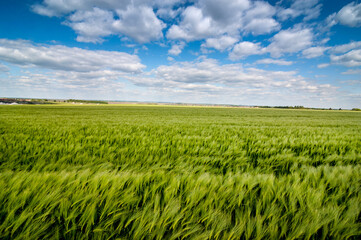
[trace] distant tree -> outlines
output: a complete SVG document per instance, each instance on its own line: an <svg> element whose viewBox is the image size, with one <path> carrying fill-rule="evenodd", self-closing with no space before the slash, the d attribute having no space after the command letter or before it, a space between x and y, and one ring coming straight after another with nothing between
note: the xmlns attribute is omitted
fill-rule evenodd
<svg viewBox="0 0 361 240"><path fill-rule="evenodd" d="M361 111L361 109L357 108L352 108L352 111Z"/></svg>

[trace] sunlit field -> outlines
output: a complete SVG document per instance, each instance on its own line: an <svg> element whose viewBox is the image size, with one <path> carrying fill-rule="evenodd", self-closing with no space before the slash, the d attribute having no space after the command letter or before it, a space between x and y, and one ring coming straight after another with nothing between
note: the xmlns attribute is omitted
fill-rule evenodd
<svg viewBox="0 0 361 240"><path fill-rule="evenodd" d="M60 106L0 106L0 239L301 239L361 239L361 112L335 111L193 107L145 106Z"/></svg>

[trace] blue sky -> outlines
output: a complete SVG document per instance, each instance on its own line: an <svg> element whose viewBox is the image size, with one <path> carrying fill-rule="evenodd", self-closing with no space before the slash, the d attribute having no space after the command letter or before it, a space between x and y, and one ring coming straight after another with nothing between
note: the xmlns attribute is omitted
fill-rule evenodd
<svg viewBox="0 0 361 240"><path fill-rule="evenodd" d="M300 105L311 107L352 108L361 106L361 1L313 0L282 0L262 1L240 0L91 0L2 0L0 10L0 96L5 97L101 99L106 100L144 101L254 105Z"/></svg>

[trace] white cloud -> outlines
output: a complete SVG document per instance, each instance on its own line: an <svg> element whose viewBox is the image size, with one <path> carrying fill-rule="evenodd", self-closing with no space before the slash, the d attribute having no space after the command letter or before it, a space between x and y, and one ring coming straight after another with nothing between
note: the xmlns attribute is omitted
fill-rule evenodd
<svg viewBox="0 0 361 240"><path fill-rule="evenodd" d="M326 64L321 64L317 67L321 68L324 67L331 65L342 65L348 67L356 67L361 66L361 41L351 41L350 43L329 47L329 52L331 53L330 58L330 63ZM345 74L348 72L345 72L341 74ZM350 72L352 72L351 69Z"/></svg>
<svg viewBox="0 0 361 240"><path fill-rule="evenodd" d="M33 10L39 14L49 16L62 16L66 17L65 24L71 27L78 35L77 40L81 42L103 42L102 38L111 35L125 35L140 43L144 43L159 39L163 37L162 31L166 26L162 21L158 19L153 10L153 7L170 7L179 1L165 1L165 4L160 1L153 1L137 0L133 1L129 0L123 1L109 0L105 1L93 0L68 0L65 2L62 0L45 0L43 4L33 5Z"/></svg>
<svg viewBox="0 0 361 240"><path fill-rule="evenodd" d="M183 19L180 25L173 25L168 31L166 36L170 39L182 39L188 41L198 40L219 34L221 31L214 26L212 26L212 20L210 17L204 16L202 10L193 6L189 6L182 14Z"/></svg>
<svg viewBox="0 0 361 240"><path fill-rule="evenodd" d="M20 96L28 96L52 98L72 98L77 97L85 99L120 99L130 91L123 82L126 76L140 74L145 67L140 61L138 56L115 51L86 50L78 48L73 48L57 45L38 45L28 41L0 39L0 61L5 62L9 65L15 65L20 67L21 71L15 72L9 69L5 82L1 81L2 91L9 91ZM134 93L128 96L134 96Z"/></svg>
<svg viewBox="0 0 361 240"><path fill-rule="evenodd" d="M261 18L259 19L252 19L244 28L245 30L252 33L252 35L259 35L273 32L280 29L280 26L277 21L276 21L272 18Z"/></svg>
<svg viewBox="0 0 361 240"><path fill-rule="evenodd" d="M43 0L41 4L39 3L32 6L33 11L41 15L50 16L60 16L68 14L79 10L83 10L85 11L90 10L95 7L106 10L114 10L127 9L130 5L137 6L145 5L159 8L157 9L167 8L171 9L175 5L186 2L183 0L120 0L122 1L116 0Z"/></svg>
<svg viewBox="0 0 361 240"><path fill-rule="evenodd" d="M235 45L231 52L230 51L229 58L232 60L237 60L242 59L248 56L253 55L263 54L265 51L265 49L260 46L260 43L256 43L245 41L244 41Z"/></svg>
<svg viewBox="0 0 361 240"><path fill-rule="evenodd" d="M304 16L305 14L304 21L308 21L313 19L317 19L320 15L322 8L322 4L319 4L317 5L312 8L307 9L307 7L304 11Z"/></svg>
<svg viewBox="0 0 361 240"><path fill-rule="evenodd" d="M171 49L169 51L168 49L168 54L177 56L178 55L181 53L185 45L185 43L183 42L178 43L180 44L176 44L172 45Z"/></svg>
<svg viewBox="0 0 361 240"><path fill-rule="evenodd" d="M338 20L336 18L336 13L332 13L334 14L330 14L321 24L319 24L318 28L319 28L321 32L326 32L330 31L331 28L337 24L338 24Z"/></svg>
<svg viewBox="0 0 361 240"><path fill-rule="evenodd" d="M94 7L97 7L103 9L109 10L113 9L126 8L131 2L131 0L126 0L122 1L112 0L101 1L97 0L45 0L40 4L36 4L32 6L33 11L41 15L50 16L50 17L55 16L59 16L63 15L79 10L90 10Z"/></svg>
<svg viewBox="0 0 361 240"><path fill-rule="evenodd" d="M319 1L320 0L294 0L291 6L292 9L303 10L305 9L314 7Z"/></svg>
<svg viewBox="0 0 361 240"><path fill-rule="evenodd" d="M330 47L326 47L318 46L316 47L311 47L302 51L303 56L308 59L319 57L319 56L323 56L325 51L329 49L330 49Z"/></svg>
<svg viewBox="0 0 361 240"><path fill-rule="evenodd" d="M292 29L283 30L276 34L271 40L272 40L271 44L267 47L267 51L270 52L272 57L279 57L286 53L295 53L305 49L312 45L313 38L313 34L310 28L305 28L303 29L299 27L296 27Z"/></svg>
<svg viewBox="0 0 361 240"><path fill-rule="evenodd" d="M361 49L356 49L358 50L353 50L346 53L342 55L336 56L337 55L332 55L330 56L331 62L332 64L341 65L348 67L354 67L361 66Z"/></svg>
<svg viewBox="0 0 361 240"><path fill-rule="evenodd" d="M242 86L253 87L265 87L276 86L291 87L291 85L298 85L297 81L302 82L302 86L304 79L293 71L288 72L278 71L269 71L253 68L244 69L241 64L227 64L221 65L216 60L201 58L200 60L193 62L182 62L167 66L165 65L159 66L154 72L155 78L170 83L200 83L215 84L215 83L238 87Z"/></svg>
<svg viewBox="0 0 361 240"><path fill-rule="evenodd" d="M336 54L345 53L349 51L354 49L361 48L361 41L358 41L354 42L349 42L351 43L335 46L332 48L332 52Z"/></svg>
<svg viewBox="0 0 361 240"><path fill-rule="evenodd" d="M335 95L337 88L329 84L319 84L308 81L294 71L270 71L254 68L245 68L240 64L227 64L221 65L216 60L203 58L199 58L197 61L176 63L169 65L162 65L152 71L152 75L144 76L146 75L129 76L129 80L138 86L142 87L146 87L151 91L159 92L164 96L170 97L173 96L174 101L206 102L210 103L215 102L225 102L242 104L242 102L264 104L266 102L270 105L276 98L279 105L290 105L289 95L292 94L293 99L301 98L299 102L303 105L311 98L326 98Z"/></svg>
<svg viewBox="0 0 361 240"><path fill-rule="evenodd" d="M0 63L0 73L3 72L8 72L10 69L6 66Z"/></svg>
<svg viewBox="0 0 361 240"><path fill-rule="evenodd" d="M111 35L124 35L129 37L140 43L149 42L153 40L157 40L163 37L162 30L166 25L156 17L152 9L148 7L142 6L135 8L131 6L124 10L117 10L117 16L120 18L116 20L112 11L95 8L91 10L79 10L69 16L65 24L71 27L78 34L77 41L82 42L103 42L103 37Z"/></svg>
<svg viewBox="0 0 361 240"><path fill-rule="evenodd" d="M341 83L344 83L350 85L361 85L361 80L344 80L346 81L341 81Z"/></svg>
<svg viewBox="0 0 361 240"><path fill-rule="evenodd" d="M181 13L184 9L180 8L173 10L175 9L166 8L162 8L157 10L156 15L165 20L169 20L170 21L177 18Z"/></svg>
<svg viewBox="0 0 361 240"><path fill-rule="evenodd" d="M235 20L239 19L245 10L248 10L251 6L251 1L247 0L235 0L231 1L225 0L199 0L199 7L206 16L208 16L216 22L221 24L225 26L231 24L233 24Z"/></svg>
<svg viewBox="0 0 361 240"><path fill-rule="evenodd" d="M360 27L361 25L361 2L360 4L356 4L356 2L351 2L340 10L337 14L337 19L339 20L340 24L345 25L351 27Z"/></svg>
<svg viewBox="0 0 361 240"><path fill-rule="evenodd" d="M202 0L186 8L181 15L181 21L176 25L172 25L167 33L167 37L170 39L179 39L189 41L198 40L206 38L219 38L223 35L227 35L234 38L239 38L240 34L246 34L250 33L256 35L270 33L279 29L280 27L277 21L272 18L276 12L275 8L266 2L262 1L258 1L238 0L234 1L222 0Z"/></svg>
<svg viewBox="0 0 361 240"><path fill-rule="evenodd" d="M116 11L120 19L115 21L113 24L114 29L125 35L130 37L138 42L142 43L149 42L153 40L157 40L163 37L162 29L166 26L163 22L158 19L154 13L152 8L146 6L142 6L136 7L131 6L124 10L118 10Z"/></svg>
<svg viewBox="0 0 361 240"><path fill-rule="evenodd" d="M344 72L342 72L342 74L347 75L360 75L361 77L361 69L350 69Z"/></svg>
<svg viewBox="0 0 361 240"><path fill-rule="evenodd" d="M293 9L289 8L279 8L278 12L277 13L278 18L282 21L284 21L290 18L293 18L299 15L299 12Z"/></svg>
<svg viewBox="0 0 361 240"><path fill-rule="evenodd" d="M325 68L331 65L327 63L324 63L322 64L317 65L318 68Z"/></svg>
<svg viewBox="0 0 361 240"><path fill-rule="evenodd" d="M351 2L342 8L339 12L330 14L323 23L319 27L320 31L325 32L329 31L332 27L338 24L344 25L350 27L360 27L361 25L361 2L360 4L356 4L356 2Z"/></svg>
<svg viewBox="0 0 361 240"><path fill-rule="evenodd" d="M165 1L157 0L126 0L122 1L112 0L101 1L97 0L43 0L43 2L32 6L34 12L47 16L57 16L66 18L65 24L70 27L78 34L77 40L81 42L102 42L106 36L116 35L128 37L139 43L146 43L164 38L162 30L167 26L159 17L171 24L166 35L168 39L190 41L205 39L221 38L225 35L235 39L240 39L240 35L252 34L253 35L268 34L280 29L280 24L273 18L276 13L276 8L265 1L236 0L232 1L226 0L202 0L187 2L183 0L169 0ZM221 42L218 46L223 49Z"/></svg>
<svg viewBox="0 0 361 240"><path fill-rule="evenodd" d="M105 99L103 100L131 98L131 96L141 96L139 93L131 89L126 89L126 85L118 79L121 79L118 72L107 70L103 70L92 72L76 72L56 70L50 72L48 71L42 72L40 71L34 72L30 70L15 74L10 73L8 78L4 83L0 77L0 83L2 87L0 94L3 94L10 90L16 96L43 98L68 98L91 99Z"/></svg>
<svg viewBox="0 0 361 240"><path fill-rule="evenodd" d="M276 20L271 17L275 15L276 9L268 3L267 2L259 1L255 1L251 9L247 10L243 20L245 23L244 29L248 32L252 33L253 35L257 35L269 33L280 29L280 25L279 24Z"/></svg>
<svg viewBox="0 0 361 240"><path fill-rule="evenodd" d="M10 63L22 66L42 68L68 71L83 72L95 71L105 69L110 69L123 72L140 72L145 66L141 64L138 56L116 51L87 50L78 48L74 48L58 45L36 45L28 41L0 39L0 60Z"/></svg>
<svg viewBox="0 0 361 240"><path fill-rule="evenodd" d="M282 21L286 20L290 18L295 18L300 16L304 16L303 21L307 21L318 18L320 14L322 8L322 4L318 4L320 0L294 0L290 7L288 8L284 8L280 7L278 11L277 15Z"/></svg>
<svg viewBox="0 0 361 240"><path fill-rule="evenodd" d="M78 34L77 41L82 42L92 42L94 43L103 41L102 38L103 37L113 34L114 32L112 28L112 24L114 23L114 17L111 11L104 10L97 8L93 8L92 10L86 11L81 10L76 12L68 18L70 20L64 23L69 26Z"/></svg>
<svg viewBox="0 0 361 240"><path fill-rule="evenodd" d="M216 50L223 51L233 46L238 40L237 38L232 37L225 35L222 36L218 38L210 38L206 39L206 42L202 44L202 47L211 48L218 49Z"/></svg>
<svg viewBox="0 0 361 240"><path fill-rule="evenodd" d="M288 66L289 65L291 65L295 62L289 61L288 61L280 59L275 59L267 58L265 59L258 60L254 63L259 64L272 64Z"/></svg>

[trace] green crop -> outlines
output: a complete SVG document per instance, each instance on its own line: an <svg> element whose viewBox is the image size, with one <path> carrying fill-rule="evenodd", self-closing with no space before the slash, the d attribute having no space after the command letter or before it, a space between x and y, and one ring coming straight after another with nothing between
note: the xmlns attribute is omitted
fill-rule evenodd
<svg viewBox="0 0 361 240"><path fill-rule="evenodd" d="M353 111L326 111L304 110L138 106L80 106L51 105L47 106L0 106L0 239L331 239L359 239L361 235L361 113Z"/></svg>

